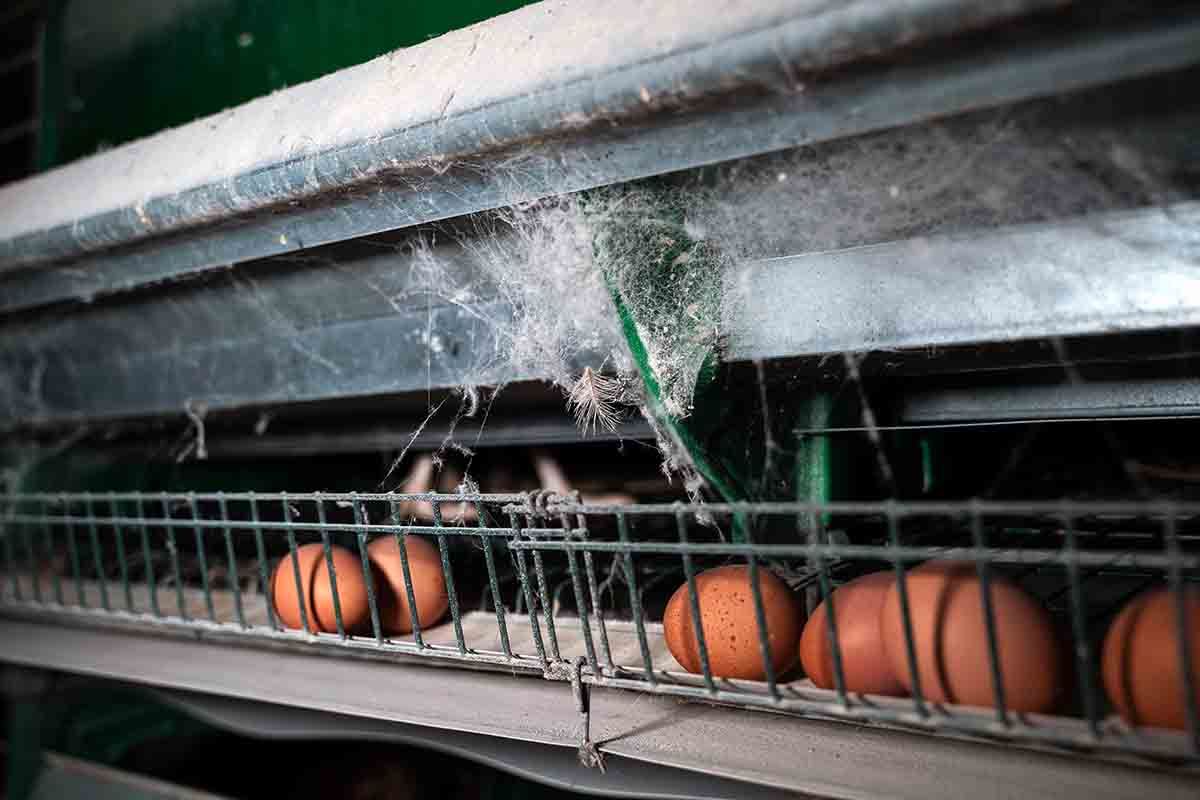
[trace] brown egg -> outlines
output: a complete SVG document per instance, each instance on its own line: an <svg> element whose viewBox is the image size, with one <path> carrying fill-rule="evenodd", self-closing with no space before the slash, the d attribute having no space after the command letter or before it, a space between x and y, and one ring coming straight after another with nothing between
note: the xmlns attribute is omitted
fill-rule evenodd
<svg viewBox="0 0 1200 800"><path fill-rule="evenodd" d="M322 544L313 543L297 547L294 562L299 565L301 589L310 631L337 632L336 617L334 610L332 586ZM330 546L333 561L344 628L348 633L360 630L369 618L369 607L361 560L358 555L342 547ZM292 557L290 553L278 563L271 577L271 590L276 615L286 627L300 629L304 627L300 614Z"/></svg>
<svg viewBox="0 0 1200 800"><path fill-rule="evenodd" d="M1179 638L1176 622L1175 595L1166 588L1143 592L1127 604L1113 622L1105 639L1102 657L1102 677L1107 694L1120 715L1132 725L1180 729L1186 729L1185 687L1179 662ZM1200 590L1193 588L1185 593L1185 607L1191 657L1191 682L1196 692L1200 696Z"/></svg>
<svg viewBox="0 0 1200 800"><path fill-rule="evenodd" d="M864 575L836 589L831 596L836 622L845 689L850 692L899 696L905 693L904 687L896 676L884 651L880 624L881 612L887 592L895 583L895 574L889 571ZM828 689L836 688L833 656L828 634L827 610L823 601L810 616L801 637L799 653L804 671L817 687Z"/></svg>
<svg viewBox="0 0 1200 800"><path fill-rule="evenodd" d="M405 540L418 622L422 629L432 626L445 614L448 607L448 598L439 549L427 540L409 535ZM375 540L368 547L368 556L380 574L380 606L381 624L385 632L392 634L407 634L412 632L412 623L400 552L394 536L386 536Z"/></svg>
<svg viewBox="0 0 1200 800"><path fill-rule="evenodd" d="M748 566L730 565L702 572L695 577L700 613L711 673L716 677L762 680L765 676ZM780 675L795 662L801 626L801 616L794 597L786 585L767 569L759 567L758 580L766 622L771 659L776 675ZM671 597L664 614L664 635L671 654L682 667L692 673L702 673L698 641L694 626L688 589L686 582Z"/></svg>
<svg viewBox="0 0 1200 800"><path fill-rule="evenodd" d="M974 565L960 562L929 562L907 572L906 580L914 649L923 697L934 702L984 706L995 705L985 618L982 605L982 587ZM1069 673L1057 631L1047 612L1031 596L1009 580L994 576L990 582L998 653L1007 709L1024 712L1047 712L1053 710L1065 696ZM880 619L884 647L891 669L908 691L912 690L898 589L894 584L888 591Z"/></svg>

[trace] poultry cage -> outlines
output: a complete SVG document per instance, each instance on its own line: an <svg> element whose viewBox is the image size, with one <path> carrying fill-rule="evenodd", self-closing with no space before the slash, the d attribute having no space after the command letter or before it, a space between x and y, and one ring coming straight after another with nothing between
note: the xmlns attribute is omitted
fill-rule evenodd
<svg viewBox="0 0 1200 800"><path fill-rule="evenodd" d="M553 494L111 494L6 496L6 607L10 612L226 640L387 657L443 659L587 685L610 686L731 704L1095 751L1109 750L1180 762L1196 757L1196 687L1177 676L1192 674L1192 603L1186 581L1195 573L1195 503L957 502L666 504L596 506ZM848 689L834 603L825 602L831 675L824 690L778 667L781 630L770 631L767 588L755 572L782 571L794 591L809 586L824 599L850 574L891 568L903 619L903 655L911 672L910 699L873 697ZM1155 680L1168 682L1181 696L1167 699L1187 725L1183 732L1136 728L1110 715L1097 675L1096 619L1106 619L1130 597L1156 584L1171 586L1167 637L1153 654ZM1022 678L1004 670L1027 662L1001 652L1022 647L1021 633L998 623L988 578L1040 585L1039 596L1061 617L1077 681L1069 717L1011 711L1005 699ZM990 710L954 706L948 655L912 611L905 575L916 563L946 560L979 575L984 664ZM737 625L706 622L696 581L704 566L743 563L749 573L750 639L737 645ZM674 572L682 577L695 628L695 667L680 666L664 632L662 604L644 584ZM409 537L433 537L450 620L422 625L413 588L424 589L408 549ZM347 622L333 555L339 541L354 552L362 571L340 577L365 586L367 613ZM730 634L730 649L762 680L729 679L713 668L708 645L719 629ZM332 589L327 609L309 597L298 551L316 544ZM388 596L392 586L371 560L369 541L396 541L405 597ZM415 524L401 509L412 502L430 503L434 524ZM441 507L475 509L471 523L446 524ZM739 539L722 535L736 516L757 520ZM295 609L282 607L277 581L295 582ZM407 635L397 635L396 613L407 613ZM947 613L945 598L923 615ZM470 589L458 589L467 574L476 577Z"/></svg>
<svg viewBox="0 0 1200 800"><path fill-rule="evenodd" d="M553 494L108 494L6 496L6 609L15 613L244 642L390 657L443 659L587 685L610 686L745 706L1097 751L1108 750L1176 761L1195 759L1196 687L1177 676L1192 674L1193 601L1185 582L1195 571L1195 504L1014 502L658 504L596 506ZM834 602L825 602L832 688L790 679L775 652L786 633L769 629L767 589L756 574L791 562L805 565L787 573L793 590L810 585L828 599L836 577L881 567L892 568L900 602L911 699L870 697L848 689ZM1169 682L1181 696L1167 699L1186 722L1186 732L1140 730L1109 716L1096 672L1095 621L1144 588L1164 584L1171 587L1167 637L1153 654L1155 680ZM1078 688L1068 717L1010 711L1005 699L1022 676L1005 676L1005 666L1025 663L1000 651L1022 647L1021 634L998 623L988 578L1041 583L1041 595L1066 623ZM950 657L913 614L905 576L912 565L946 559L979 575L984 652L992 711L947 703ZM752 637L738 646L736 625L706 623L696 582L703 566L733 563L747 565ZM694 629L696 668L681 667L672 651L644 583L671 571L683 576ZM450 621L421 625L409 536L435 540ZM333 556L340 540L355 552L362 569L340 579L364 584L368 611L348 623ZM763 680L727 678L713 669L708 644L719 629L729 632L732 648ZM299 548L316 544L331 587L329 608L319 608L303 584ZM368 542L395 538L406 597L388 597L390 584L373 565ZM756 536L721 536L734 516L756 518ZM414 524L401 507L412 502L430 503L434 525ZM446 525L441 508L474 508L472 522ZM295 582L296 609L282 607L276 580ZM460 592L456 575L483 575L475 588ZM408 615L408 635L395 635L397 608ZM940 606L921 615L949 613Z"/></svg>
<svg viewBox="0 0 1200 800"><path fill-rule="evenodd" d="M744 782L719 797L765 787L822 796L957 796L989 775L994 792L1193 795L1200 765L1200 498L1191 433L1200 405L1195 344L1200 317L1200 208L1196 204L1200 14L1192 4L1016 2L987 7L955 0L834 4L772 0L701 20L672 2L653 10L619 0L597 10L575 2L541 2L0 189L0 422L5 470L0 505L0 662L155 687L216 716L220 696L326 714L357 736L480 736L572 750L569 784L603 793L650 791L647 777L616 782L629 760Z"/></svg>

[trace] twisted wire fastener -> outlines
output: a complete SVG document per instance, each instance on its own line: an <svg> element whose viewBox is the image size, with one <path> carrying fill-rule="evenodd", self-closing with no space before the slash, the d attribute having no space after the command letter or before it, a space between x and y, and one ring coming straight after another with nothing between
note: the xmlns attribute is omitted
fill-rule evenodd
<svg viewBox="0 0 1200 800"><path fill-rule="evenodd" d="M586 661L581 655L571 663L570 681L577 708L582 717L582 740L578 749L578 757L581 764L586 767L599 769L601 773L605 772L603 755L595 744L590 738L590 687L583 683L581 677L581 668Z"/></svg>

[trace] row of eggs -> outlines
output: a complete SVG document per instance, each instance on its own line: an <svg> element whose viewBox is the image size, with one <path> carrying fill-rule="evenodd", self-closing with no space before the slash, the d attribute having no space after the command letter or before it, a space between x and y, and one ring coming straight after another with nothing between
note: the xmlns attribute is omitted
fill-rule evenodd
<svg viewBox="0 0 1200 800"><path fill-rule="evenodd" d="M331 633L336 632L339 611L343 630L349 633L359 632L370 623L370 604L361 558L348 549L335 545L328 546L333 570L332 580L322 543L301 545L277 564L270 580L271 594L276 615L285 627ZM412 619L400 548L394 537L382 537L371 542L366 553L372 573L381 630L388 635L412 633ZM426 540L407 536L405 546L418 624L423 628L433 625L447 612L448 599L439 550Z"/></svg>
<svg viewBox="0 0 1200 800"><path fill-rule="evenodd" d="M867 574L836 589L831 595L844 689L852 693L903 696L919 692L928 701L988 707L995 703L983 585L973 564L933 560L906 572L903 595L894 572ZM1117 712L1133 725L1182 729L1186 727L1186 687L1179 658L1178 607L1172 592L1155 588L1137 596L1118 614L1105 638L1101 659L1103 684ZM997 576L989 580L994 642L1006 708L1012 711L1048 713L1062 708L1073 689L1072 651L1048 612L1030 595L1010 580ZM695 576L696 598L710 673L715 677L762 680L766 677L749 567L730 564ZM761 567L757 572L770 661L777 676L782 676L798 662L815 685L828 690L837 687L826 603L820 604L805 625L795 597L779 577ZM664 617L664 634L670 651L682 667L693 673L702 673L699 639L693 622L692 603L686 582L671 598ZM1191 682L1200 695L1200 589L1186 592L1183 607L1190 646ZM916 680L909 669L915 662Z"/></svg>
<svg viewBox="0 0 1200 800"><path fill-rule="evenodd" d="M838 588L831 595L844 689L852 693L903 696L919 691L930 702L990 707L995 702L983 586L973 564L933 561L906 572L902 596L894 572L869 573ZM1101 661L1104 686L1116 710L1131 724L1180 729L1186 727L1183 676L1178 655L1177 606L1171 593L1159 588L1139 594L1117 615L1105 639ZM1015 583L996 575L989 581L995 646L1006 708L1020 712L1051 712L1061 707L1070 695L1074 678L1067 641L1044 608ZM766 678L749 566L729 565L696 574L695 589L709 671L713 677L758 680ZM836 688L835 670L825 602L816 608L805 625L796 597L782 580L764 567L757 570L768 652L776 676L782 676L799 662L805 674L820 688ZM322 544L305 544L279 562L269 582L276 614L285 627L337 632L333 587ZM381 629L390 636L412 633L412 616L399 546L393 536L374 540L365 552L373 573ZM405 543L417 622L423 629L436 623L447 612L448 600L440 551L425 539L409 536ZM370 607L360 556L336 545L330 547L343 630L354 633L369 625ZM684 669L697 674L703 672L700 639L694 623L692 600L686 582L675 591L664 612L663 629L669 652ZM1192 681L1200 694L1200 590L1186 593L1184 607L1190 642ZM916 663L916 680L910 672L910 659Z"/></svg>

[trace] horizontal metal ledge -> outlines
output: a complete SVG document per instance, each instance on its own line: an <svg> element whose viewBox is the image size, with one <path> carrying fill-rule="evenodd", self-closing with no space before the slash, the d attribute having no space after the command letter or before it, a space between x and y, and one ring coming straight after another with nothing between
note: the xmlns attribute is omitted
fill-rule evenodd
<svg viewBox="0 0 1200 800"><path fill-rule="evenodd" d="M1135 380L1029 385L983 386L966 389L946 389L910 394L904 398L901 416L906 422L950 423L983 420L1021 420L1159 416L1163 415L1200 416L1200 377L1189 379Z"/></svg>
<svg viewBox="0 0 1200 800"><path fill-rule="evenodd" d="M319 428L301 433L273 433L269 436L208 434L207 448L210 458L253 458L396 450L407 447L414 452L440 449L450 431L447 425L428 425L415 435L411 425L379 425L361 428L342 424L326 429ZM465 420L455 426L454 433L460 442L469 442L472 449L484 448L653 439L653 432L648 423L638 418L625 419L614 431L600 430L584 435L575 421L564 414L560 416L548 414L500 418L490 417L482 428L475 427L474 420Z"/></svg>
<svg viewBox="0 0 1200 800"><path fill-rule="evenodd" d="M917 3L852 3L816 16L809 4L800 3L770 27L745 34L722 28L702 47L666 56L634 52L635 62L573 82L398 131L369 131L361 141L312 155L286 159L230 179L143 201L36 233L16 234L0 241L0 265L10 265L0 280L0 311L16 311L64 300L85 300L230 264L559 194L646 177L1184 67L1200 61L1200 17L1190 14L1114 31L1084 31L1041 42L999 42L992 50L950 55L931 64L913 61L798 87L796 70L839 63L1005 19L1055 3L972 4L956 0L923 0ZM0 208L55 207L53 172L46 181L0 192ZM90 183L113 183L104 163L132 170L130 153L119 150L94 158L85 173L72 177L71 195L86 193ZM353 96L357 72L337 73L338 90ZM212 149L213 139L200 136L190 144ZM692 24L693 13L679 12L680 24ZM238 136L232 121L223 136Z"/></svg>
<svg viewBox="0 0 1200 800"><path fill-rule="evenodd" d="M819 796L852 800L883 797L958 800L966 791L981 798L1060 796L1104 800L1137 796L1192 798L1200 784L1194 773L1089 761L1084 769L1078 758L907 734L903 732L677 702L672 698L596 687L591 691L591 736L607 754ZM271 703L362 718L573 748L580 742L579 718L568 684L506 675L353 659L340 659L0 619L0 661L156 686Z"/></svg>
<svg viewBox="0 0 1200 800"><path fill-rule="evenodd" d="M577 753L571 748L454 731L360 718L190 692L156 691L158 698L214 725L249 736L289 740L345 740L401 743L455 755L568 791L607 797L650 798L657 800L755 800L779 797L778 791L688 770L681 770L607 754L604 773L580 767Z"/></svg>
<svg viewBox="0 0 1200 800"><path fill-rule="evenodd" d="M683 2L666 2L652 9L628 0L617 0L600 9L579 0L525 8L298 86L72 164L0 193L0 208L13 213L0 218L0 265L11 266L60 258L347 187L390 168L437 167L447 156L457 159L552 135L707 94L724 84L786 74L787 69L822 69L1062 4L1062 0L1016 0L984 6L964 0L891 0L830 4L816 0L772 0L739 6L725 14L696 17ZM124 180L88 186L116 174ZM59 202L49 207L33 202L50 197Z"/></svg>
<svg viewBox="0 0 1200 800"><path fill-rule="evenodd" d="M479 299L466 306L393 306L378 297L396 290L407 263L395 254L387 259L372 258L298 274L298 279L244 286L236 281L115 306L16 327L0 349L0 428L180 414L193 403L213 410L545 378L497 357L498 334L512 317L505 302ZM922 238L829 252L746 262L726 274L723 325L728 334L727 359L766 359L835 352L952 345L1200 325L1200 203L1194 202L950 236ZM1143 397L1147 414L1154 402L1179 405L1160 393ZM300 440L282 447L302 450L309 445ZM629 435L644 435L645 430L631 425Z"/></svg>
<svg viewBox="0 0 1200 800"><path fill-rule="evenodd" d="M104 353L80 352L80 348L96 344L98 338L76 340L59 350L0 353L0 401L0 427L21 420L41 424L182 413L191 402L213 409L405 392L468 385L491 385L546 377L517 371L505 364L488 364L484 359L496 349L495 328L482 320L490 313L508 314L507 308L496 303L477 306L469 313L457 307L439 307L430 314L416 311L315 327L307 330L264 328L259 336L192 340L172 349L138 351L116 345ZM174 336L165 330L151 329L151 336ZM63 326L56 334L69 334L71 328ZM96 337L104 330L91 328Z"/></svg>
<svg viewBox="0 0 1200 800"><path fill-rule="evenodd" d="M752 262L726 276L726 322L730 359L759 359L830 353L950 345L1200 325L1200 202L949 237L922 238L846 250Z"/></svg>

